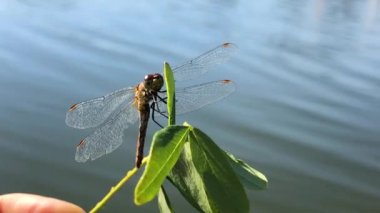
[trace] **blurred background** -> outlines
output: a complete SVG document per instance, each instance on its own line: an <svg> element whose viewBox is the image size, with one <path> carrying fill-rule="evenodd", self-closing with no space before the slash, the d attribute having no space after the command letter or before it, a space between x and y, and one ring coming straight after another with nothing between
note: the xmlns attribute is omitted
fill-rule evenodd
<svg viewBox="0 0 380 213"><path fill-rule="evenodd" d="M184 1L64 0L1 0L0 8L0 193L25 192L55 197L73 202L88 210L133 166L138 124L131 126L125 132L123 145L111 154L84 164L74 162L75 145L93 130L78 130L65 126L65 113L72 104L106 94L120 88L137 85L147 73L161 72L164 60L175 66L225 42L233 42L239 46L239 51L232 60L216 68L191 84L221 79L230 79L237 83L236 92L224 100L178 118L178 122L187 121L203 130L213 138L218 145L264 173L270 182L266 191L247 191L253 212L378 212L380 208L380 6L379 0L355 1L345 0L329 1L321 0L299 1L202 0ZM141 171L105 207L104 212L158 212L156 201L140 207L133 205L133 190ZM180 195L176 189L167 184L168 192L175 210L185 212L195 211ZM147 138L146 153L152 135L159 127L151 122Z"/></svg>

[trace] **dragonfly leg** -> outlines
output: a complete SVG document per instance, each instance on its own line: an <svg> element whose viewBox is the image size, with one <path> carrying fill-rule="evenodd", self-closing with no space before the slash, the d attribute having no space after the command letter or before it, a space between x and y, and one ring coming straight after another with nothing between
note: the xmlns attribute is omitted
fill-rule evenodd
<svg viewBox="0 0 380 213"><path fill-rule="evenodd" d="M166 102L167 98L168 97L165 97L163 98L158 95L154 96L164 103L167 104L167 100ZM156 101L158 100L156 99L155 99Z"/></svg>
<svg viewBox="0 0 380 213"><path fill-rule="evenodd" d="M152 109L160 114L165 117L168 118L164 113L162 113L161 109L159 107L158 101L157 99L165 104L167 104L166 100L167 98L168 97L163 98L159 96L156 94L157 95L153 96L153 104L151 106Z"/></svg>
<svg viewBox="0 0 380 213"><path fill-rule="evenodd" d="M155 112L159 112L160 114L164 116L161 112L157 111L157 109L155 109L155 105L157 104L153 103L151 105L152 112L152 116L151 114L152 119L156 124L162 128L163 128L163 126L155 120L155 114L154 116Z"/></svg>

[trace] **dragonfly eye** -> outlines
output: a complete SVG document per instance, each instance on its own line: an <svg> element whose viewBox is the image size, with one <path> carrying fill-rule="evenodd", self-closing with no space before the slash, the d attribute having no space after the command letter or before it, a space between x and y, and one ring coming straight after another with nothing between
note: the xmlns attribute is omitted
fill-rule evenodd
<svg viewBox="0 0 380 213"><path fill-rule="evenodd" d="M153 73L155 74L151 74L145 75L144 80L148 81L151 80L158 79L162 78L162 75L158 73Z"/></svg>
<svg viewBox="0 0 380 213"><path fill-rule="evenodd" d="M152 90L157 91L161 89L163 85L163 79L162 75L158 73L153 73L155 74L150 74L145 76L144 79L144 84L146 88Z"/></svg>
<svg viewBox="0 0 380 213"><path fill-rule="evenodd" d="M147 74L149 75L145 75L144 79L144 83L145 87L146 87L150 88L154 80L154 75L152 74Z"/></svg>

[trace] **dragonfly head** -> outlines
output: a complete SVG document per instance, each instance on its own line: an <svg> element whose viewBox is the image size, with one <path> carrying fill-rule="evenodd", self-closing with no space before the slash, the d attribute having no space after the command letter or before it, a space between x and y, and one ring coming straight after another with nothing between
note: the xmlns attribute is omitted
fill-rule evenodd
<svg viewBox="0 0 380 213"><path fill-rule="evenodd" d="M156 74L149 74L145 76L144 81L144 87L149 90L155 91L159 91L162 87L164 83L164 81L162 75L158 73L154 73Z"/></svg>

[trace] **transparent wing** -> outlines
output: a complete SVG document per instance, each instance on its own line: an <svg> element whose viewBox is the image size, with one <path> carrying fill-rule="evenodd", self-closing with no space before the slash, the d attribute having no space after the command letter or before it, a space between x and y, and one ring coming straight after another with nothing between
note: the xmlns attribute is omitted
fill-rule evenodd
<svg viewBox="0 0 380 213"><path fill-rule="evenodd" d="M76 153L75 160L78 162L84 162L89 159L94 160L104 155L112 152L122 144L123 132L131 124L135 123L138 119L138 113L137 109L133 105L133 100L129 102L128 106L119 112L115 117L104 124L104 125L97 129L92 134L88 136L80 142L76 149Z"/></svg>
<svg viewBox="0 0 380 213"><path fill-rule="evenodd" d="M218 81L215 81L192 86L177 90L175 95L176 101L176 114L181 114L193 111L201 108L207 105L222 99L226 97L232 93L235 89L235 85L232 81L228 80L222 80ZM158 106L161 111L166 112L166 104L160 101Z"/></svg>
<svg viewBox="0 0 380 213"><path fill-rule="evenodd" d="M106 120L111 117L111 118L116 114L128 103L134 98L134 87L128 87L115 91L104 96L87 101L75 104L69 109L66 115L66 123L67 125L75 128L82 129L99 126L101 124Z"/></svg>
<svg viewBox="0 0 380 213"><path fill-rule="evenodd" d="M194 79L207 72L211 68L216 65L225 62L230 59L232 55L236 52L237 48L236 44L229 43L225 43L221 45L181 65L174 68L173 71L175 81Z"/></svg>

